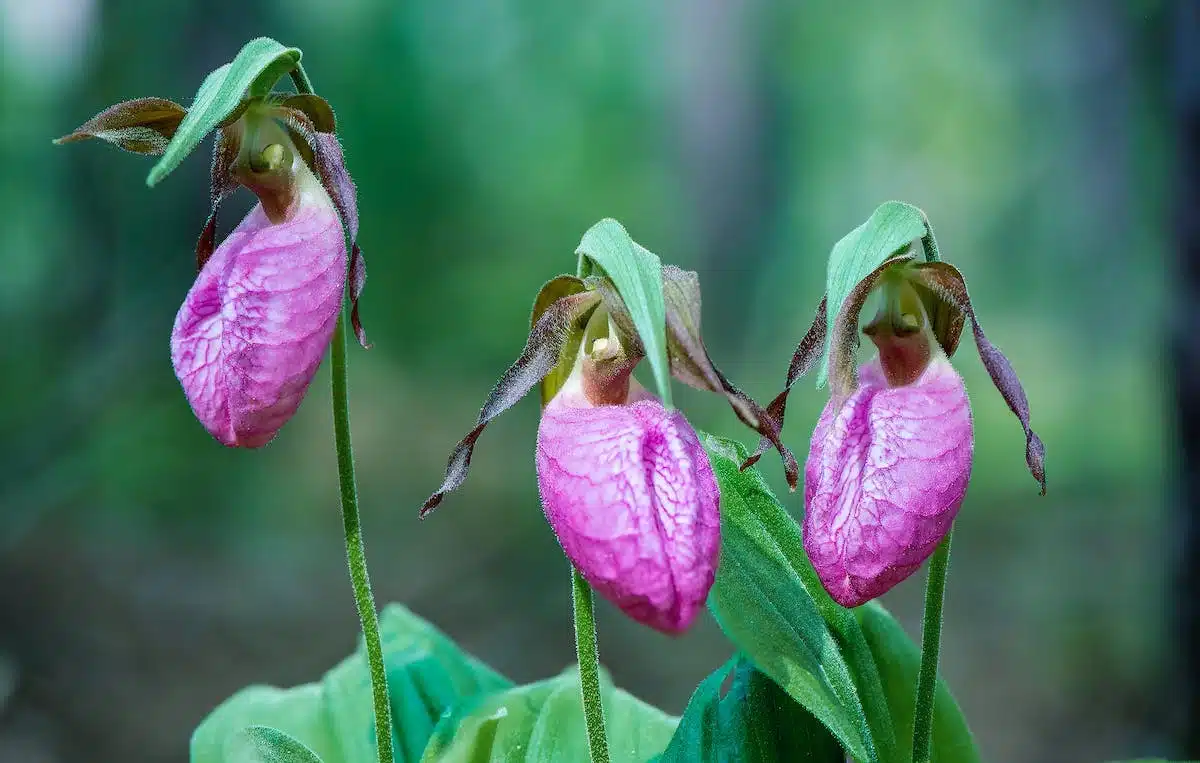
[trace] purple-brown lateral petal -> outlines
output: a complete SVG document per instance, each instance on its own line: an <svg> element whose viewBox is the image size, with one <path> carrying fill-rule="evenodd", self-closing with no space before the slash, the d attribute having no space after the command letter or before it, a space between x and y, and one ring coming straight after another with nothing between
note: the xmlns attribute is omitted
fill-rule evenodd
<svg viewBox="0 0 1200 763"><path fill-rule="evenodd" d="M826 589L842 605L853 608L879 596L915 572L947 533L964 499L971 470L973 447L971 414L963 381L944 357L937 358L914 384L889 388L877 358L859 369L859 385L840 405L831 397L814 431L805 476L805 514L803 532L805 549Z"/></svg>
<svg viewBox="0 0 1200 763"><path fill-rule="evenodd" d="M233 167L239 152L238 128L222 128L217 130L214 145L214 153L210 173L210 195L211 211L197 241L196 252L197 272L201 271L215 249L215 235L218 213L222 202L237 189L238 184L233 174Z"/></svg>
<svg viewBox="0 0 1200 763"><path fill-rule="evenodd" d="M822 357L825 349L827 297L823 296L818 306L814 320L808 331L798 344L788 369L784 388L766 408L766 414L774 419L779 430L782 431L785 418L787 398L794 383L808 374ZM757 447L741 465L740 470L748 469L755 464L772 444L768 438L762 437Z"/></svg>
<svg viewBox="0 0 1200 763"><path fill-rule="evenodd" d="M362 347L369 349L370 345L360 319L358 302L366 283L366 264L356 238L359 227L356 187L345 165L343 152L337 136L331 132L318 129L307 111L286 106L294 99L289 99L279 111L292 134L302 140L311 152L313 166L343 219L351 244L352 254L350 262L350 287L351 323L357 339ZM333 127L333 112L329 110L328 118L322 117L321 126ZM307 96L310 102L321 101L318 96Z"/></svg>
<svg viewBox="0 0 1200 763"><path fill-rule="evenodd" d="M446 494L458 488L466 478L475 443L488 423L520 400L550 372L558 362L562 348L567 342L572 329L589 316L599 302L599 296L593 293L585 292L562 297L549 306L541 315L532 329L522 354L500 379L487 398L479 414L476 425L458 444L450 456L443 485L424 503L419 516L424 518L441 503Z"/></svg>
<svg viewBox="0 0 1200 763"><path fill-rule="evenodd" d="M1031 429L1029 404L1018 376L1005 355L986 338L974 311L963 276L955 267L943 262L917 264L913 272L914 279L932 290L946 300L971 319L974 336L981 359L990 376L1011 410L1021 423L1026 437L1026 459L1029 470L1039 484L1042 496L1046 494L1045 457L1045 447L1038 435Z"/></svg>
<svg viewBox="0 0 1200 763"><path fill-rule="evenodd" d="M668 634L679 634L689 627L703 606L715 578L720 543L719 494L715 476L696 434L679 411L667 411L657 399L640 388L622 405L591 405L581 393L569 385L546 406L538 431L537 466L539 489L546 517L570 560L597 591L637 621Z"/></svg>
<svg viewBox="0 0 1200 763"><path fill-rule="evenodd" d="M758 433L779 452L785 468L785 477L791 489L795 490L798 484L799 466L793 454L780 440L780 423L744 392L734 385L712 361L704 344L700 330L701 312L701 296L698 274L667 265L662 267L668 358L672 376L693 388L722 394L740 420ZM609 279L593 277L587 283L602 294L615 322L630 345L632 354L643 355L644 351L629 313L621 297Z"/></svg>
<svg viewBox="0 0 1200 763"><path fill-rule="evenodd" d="M345 239L337 212L324 190L297 156L294 163L298 187L297 201L282 223L271 223L261 204L256 206L208 259L178 313L172 335L172 361L196 417L217 440L232 447L258 447L268 443L297 410L329 344L342 303L347 271Z"/></svg>

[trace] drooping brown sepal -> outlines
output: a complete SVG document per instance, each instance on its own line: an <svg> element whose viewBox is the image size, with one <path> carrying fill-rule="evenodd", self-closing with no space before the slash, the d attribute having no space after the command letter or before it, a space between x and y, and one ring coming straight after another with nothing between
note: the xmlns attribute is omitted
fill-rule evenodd
<svg viewBox="0 0 1200 763"><path fill-rule="evenodd" d="M141 98L122 102L105 109L71 133L55 140L54 144L62 144L95 138L111 143L127 151L144 155L161 155L186 114L186 109L170 100L159 98Z"/></svg>
<svg viewBox="0 0 1200 763"><path fill-rule="evenodd" d="M507 370L490 393L479 414L476 425L458 444L450 455L443 484L424 504L420 511L420 518L424 517L440 504L446 494L458 488L466 478L475 443L488 423L517 402L543 380L557 364L569 337L580 329L600 302L600 296L593 292L582 292L561 297L545 308L535 322L522 353L515 363Z"/></svg>
<svg viewBox="0 0 1200 763"><path fill-rule="evenodd" d="M302 94L287 99L278 106L278 112L308 164L315 171L338 211L345 226L350 244L349 285L352 327L361 347L370 348L359 314L359 299L365 286L366 276L365 260L357 241L359 223L355 185L346 167L341 146L333 130L336 124L333 112L326 101L313 94Z"/></svg>
<svg viewBox="0 0 1200 763"><path fill-rule="evenodd" d="M953 266L943 262L930 262L916 265L911 272L911 280L925 286L970 318L977 347L982 361L996 387L1023 427L1026 437L1026 461L1032 476L1038 481L1043 496L1046 492L1045 459L1045 446L1030 426L1030 411L1028 401L1018 376L1005 355L987 339L974 312L965 281L961 273Z"/></svg>
<svg viewBox="0 0 1200 763"><path fill-rule="evenodd" d="M794 455L781 441L779 422L744 392L737 387L715 366L704 345L701 333L701 293L697 274L667 265L662 268L663 290L666 314L667 353L672 376L691 387L724 395L734 412L743 423L757 432L779 452L784 464L785 476L790 488L794 490L798 486L799 468ZM588 283L601 292L617 326L640 355L643 351L630 315L615 288L607 278L592 278Z"/></svg>

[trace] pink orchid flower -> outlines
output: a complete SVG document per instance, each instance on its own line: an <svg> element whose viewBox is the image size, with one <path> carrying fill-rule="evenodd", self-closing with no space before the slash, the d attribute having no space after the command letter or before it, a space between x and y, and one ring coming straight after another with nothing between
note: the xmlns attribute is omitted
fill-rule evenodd
<svg viewBox="0 0 1200 763"><path fill-rule="evenodd" d="M171 340L173 366L196 416L213 437L229 447L258 447L269 442L297 410L330 343L341 305L347 277L347 251L340 217L329 195L289 143L295 196L273 222L262 203L257 204L208 259L177 314Z"/></svg>
<svg viewBox="0 0 1200 763"><path fill-rule="evenodd" d="M211 177L212 211L196 246L199 275L178 311L171 337L172 363L194 414L211 435L226 446L255 448L266 444L296 412L332 338L349 280L352 324L359 341L367 346L356 305L365 282L365 264L355 241L358 221L354 186L346 170L329 105L312 93L245 99L226 124L218 128ZM100 138L137 154L163 154L188 112L165 98L142 98L113 105L58 142ZM223 200L240 185L251 189L260 201L214 252L217 212ZM352 243L348 257L346 231Z"/></svg>
<svg viewBox="0 0 1200 763"><path fill-rule="evenodd" d="M715 578L720 544L719 489L706 452L682 412L666 410L660 401L633 380L623 401L597 402L586 394L586 387L576 373L545 407L538 430L536 460L538 483L545 515L565 553L591 586L633 619L670 635L687 630L703 606Z"/></svg>
<svg viewBox="0 0 1200 763"><path fill-rule="evenodd" d="M960 272L944 262L914 263L911 252L885 261L852 289L832 322L829 358L830 398L813 431L805 472L804 548L825 589L838 603L852 608L880 596L914 573L947 535L964 500L972 468L973 448L972 417L965 384L948 359L955 351L966 319L970 317L979 354L997 387L1026 431L1026 464L1045 492L1044 446L1029 424L1029 405L1012 366L980 329ZM782 420L788 388L814 365L824 346L827 322L826 303L822 301L811 329L796 350L785 389L767 409ZM858 367L855 362L860 311L870 294L881 294L883 303L876 318L863 329L877 347L879 355ZM764 448L762 444L746 465L753 463Z"/></svg>
<svg viewBox="0 0 1200 763"><path fill-rule="evenodd" d="M541 383L543 408L534 458L544 513L566 555L588 584L634 620L672 636L688 630L704 606L715 579L720 549L720 499L716 477L697 434L680 411L669 409L631 377L645 351L622 298L608 277L579 278L562 275L546 284L537 298L529 337L524 352L502 377L483 406L475 426L451 453L442 487L427 500L420 515L425 516L464 481L476 441L488 423ZM697 274L663 266L667 352L671 375L693 387L723 394L740 419L781 452L789 484L797 485L799 466L780 439L776 419L730 383L711 361L700 335L700 294Z"/></svg>

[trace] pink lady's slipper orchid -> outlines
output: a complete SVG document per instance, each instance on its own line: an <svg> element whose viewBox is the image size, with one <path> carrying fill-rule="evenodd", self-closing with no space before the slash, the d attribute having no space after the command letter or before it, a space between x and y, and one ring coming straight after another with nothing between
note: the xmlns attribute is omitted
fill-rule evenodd
<svg viewBox="0 0 1200 763"><path fill-rule="evenodd" d="M964 384L930 334L921 301L906 284L902 311L897 304L886 305L867 331L881 351L878 357L859 368L858 386L844 401L830 400L816 425L805 470L804 546L823 583L835 600L846 606L856 606L881 595L916 571L948 532L965 495L972 464L973 447L971 414Z"/></svg>
<svg viewBox="0 0 1200 763"><path fill-rule="evenodd" d="M355 237L358 221L353 186L346 172L328 104L312 94L244 100L235 119L218 129L212 172L212 212L197 245L198 276L178 312L170 340L173 366L196 417L217 440L230 447L259 447L270 441L298 408L330 342L341 309L349 270L355 333L366 343L357 314L357 299L365 279L361 254L355 244L348 259L344 224ZM182 107L158 98L118 103L62 141L99 137L139 153L161 154L185 113ZM232 233L213 251L218 205L240 185L251 189L260 200Z"/></svg>
<svg viewBox="0 0 1200 763"><path fill-rule="evenodd" d="M464 480L474 443L488 422L541 382L544 408L537 439L536 466L544 512L566 555L592 587L636 620L669 635L686 631L702 608L715 577L720 545L719 491L711 465L694 429L680 412L668 409L630 376L645 351L622 298L607 276L579 279L563 275L549 282L538 296L526 351L503 377L482 409L477 424L451 455L444 484L422 508L423 517ZM699 289L696 275L663 266L668 354L672 375L690 385L724 394L739 417L780 450L793 484L799 469L779 439L774 419L732 385L713 366L699 336Z"/></svg>
<svg viewBox="0 0 1200 763"><path fill-rule="evenodd" d="M955 351L966 317L971 319L980 356L996 385L1026 430L1028 467L1045 491L1044 446L1029 426L1028 402L1012 367L1000 351L986 339L975 318L961 273L943 262L914 263L911 253L888 260L853 287L832 324L829 360L831 397L816 425L805 470L805 513L803 529L804 547L825 589L838 603L851 608L878 597L914 573L946 536L964 499L972 467L973 444L972 421L966 388L947 358ZM788 386L812 366L823 348L827 320L823 300L812 328L797 350L788 379ZM855 369L859 315L869 294L880 294L883 303L875 319L863 329L878 348L878 356ZM768 408L781 417L787 389Z"/></svg>
<svg viewBox="0 0 1200 763"><path fill-rule="evenodd" d="M702 607L715 578L720 545L719 493L716 479L698 435L680 412L666 410L660 401L629 377L629 364L607 379L597 372L594 357L611 350L609 339L597 339L587 356L582 355L567 383L545 407L538 432L536 459L539 489L546 517L568 557L594 588L636 620L668 634L685 631Z"/></svg>

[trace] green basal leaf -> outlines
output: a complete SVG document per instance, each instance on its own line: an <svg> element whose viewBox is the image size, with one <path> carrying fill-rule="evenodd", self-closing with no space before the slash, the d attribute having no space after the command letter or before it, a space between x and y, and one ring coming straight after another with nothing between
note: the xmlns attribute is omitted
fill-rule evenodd
<svg viewBox="0 0 1200 763"><path fill-rule="evenodd" d="M734 760L749 763L775 763L779 761L822 763L844 763L845 754L841 746L825 727L740 654L700 683L690 701L668 748L657 763L703 763ZM734 677L728 692L722 697L719 690L732 669Z"/></svg>
<svg viewBox="0 0 1200 763"><path fill-rule="evenodd" d="M226 746L226 759L240 763L322 763L320 757L303 743L281 730L267 726L258 725L251 726L232 736Z"/></svg>
<svg viewBox="0 0 1200 763"><path fill-rule="evenodd" d="M912 739L914 722L915 690L920 663L920 650L899 624L877 600L852 610L861 625L882 677L885 692L898 739L903 740L900 746L903 761L911 761L911 744L903 743ZM935 697L932 748L932 761L943 763L976 763L981 759L965 719L944 681L939 678Z"/></svg>
<svg viewBox="0 0 1200 763"><path fill-rule="evenodd" d="M422 759L426 763L475 763L486 761L587 761L590 757L579 689L579 673L573 666L557 677L472 700L452 711L439 722ZM606 674L601 671L601 689L612 763L642 763L665 749L679 720L614 687Z"/></svg>
<svg viewBox="0 0 1200 763"><path fill-rule="evenodd" d="M911 242L924 236L926 231L923 213L917 207L901 202L892 201L883 204L874 211L868 220L835 244L830 254L827 269L827 336L834 336L834 323L845 300L856 285L886 260L903 249ZM828 347L824 358L818 369L817 387L825 386L828 370Z"/></svg>
<svg viewBox="0 0 1200 763"><path fill-rule="evenodd" d="M628 309L650 364L659 397L665 407L672 407L666 333L666 316L663 292L662 266L658 257L633 241L623 226L614 219L605 219L592 226L584 235L577 250L580 259L579 276L584 279L599 269L612 281Z"/></svg>
<svg viewBox="0 0 1200 763"><path fill-rule="evenodd" d="M184 159L202 142L207 135L235 111L247 95L254 97L267 95L279 78L296 68L301 60L301 50L294 48L288 48L270 38L262 37L249 41L231 62L220 67L209 74L202 83L186 115L168 144L161 158L149 173L147 184L153 187L181 164Z"/></svg>
<svg viewBox="0 0 1200 763"><path fill-rule="evenodd" d="M265 725L286 733L311 749L325 763L357 763L376 759L371 688L368 665L361 645L355 654L329 671L320 682L285 689L263 686L246 687L215 709L192 734L191 763L239 763L242 758L230 757L228 744L248 726ZM442 714L466 699L507 689L513 684L459 647L429 623L396 603L383 610L380 626L392 708L396 761L418 761Z"/></svg>
<svg viewBox="0 0 1200 763"><path fill-rule="evenodd" d="M802 548L799 531L794 522L769 521L771 513L784 511L753 470L739 471L748 451L738 443L709 435L702 436L721 489L722 546L717 576L708 604L726 636L789 695L829 729L848 753L859 761L879 762L880 754L851 673L813 597L824 594L823 589L813 593L783 548ZM794 537L783 536L788 527L794 528Z"/></svg>

